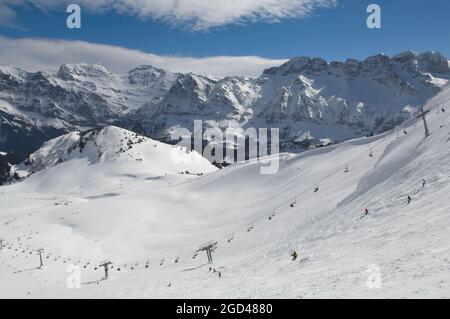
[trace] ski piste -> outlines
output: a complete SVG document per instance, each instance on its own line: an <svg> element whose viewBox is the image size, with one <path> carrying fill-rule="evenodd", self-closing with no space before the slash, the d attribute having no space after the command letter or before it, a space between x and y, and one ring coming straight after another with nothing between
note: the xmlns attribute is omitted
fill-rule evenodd
<svg viewBox="0 0 450 319"><path fill-rule="evenodd" d="M436 113L435 108L449 107L450 92L448 88L426 104L431 135L425 139L422 120L413 119L389 132L299 154L280 154L280 172L272 176L259 175L260 162L256 160L236 164L220 170L205 161L190 169L195 173L204 172L204 176L179 174L187 168L172 165L168 159L172 147L146 140L119 156L102 136L109 136L118 142L132 133L111 127L99 133L95 145L102 146L103 161L94 156L89 147L56 165L45 166L22 181L1 188L0 206L12 208L1 212L0 236L5 239L0 256L1 293L8 296L75 297L162 297L206 296L227 297L231 293L240 297L296 297L300 291L290 283L301 282L301 294L305 297L361 297L389 297L446 296L449 290L445 259L449 259L447 199L449 188L448 144L449 140L448 113ZM368 265L379 264L384 277L382 290L370 290L350 278L364 278ZM67 266L71 264L80 265L83 284L81 289L66 289ZM34 158L51 159L44 154L60 154L70 143L50 142ZM200 246L210 240L218 244L212 253L213 264L209 265L205 253L195 253ZM103 280L103 271L99 266L106 258L114 263L109 280ZM44 248L44 268L39 270L39 256L35 253L40 246ZM417 289L415 277L420 275L422 287L434 287L427 290ZM292 264L291 251L298 251L298 260ZM207 275L209 266L217 270L214 276ZM406 205L408 193L413 197L412 204ZM369 216L361 216L365 207L369 210ZM351 169L347 174L343 168L347 164ZM158 232L150 226L157 222ZM408 135L396 134L407 129ZM321 189L314 194L316 184ZM159 157L155 162L155 151Z"/></svg>

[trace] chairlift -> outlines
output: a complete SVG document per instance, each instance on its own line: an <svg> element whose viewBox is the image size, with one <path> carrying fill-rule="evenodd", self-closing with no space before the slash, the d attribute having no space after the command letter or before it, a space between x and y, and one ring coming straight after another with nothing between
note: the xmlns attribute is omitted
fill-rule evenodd
<svg viewBox="0 0 450 319"><path fill-rule="evenodd" d="M291 201L290 206L292 208L294 208L296 204L296 199L295 199Z"/></svg>
<svg viewBox="0 0 450 319"><path fill-rule="evenodd" d="M315 184L314 187L314 193L317 193L319 190L320 189L318 184Z"/></svg>

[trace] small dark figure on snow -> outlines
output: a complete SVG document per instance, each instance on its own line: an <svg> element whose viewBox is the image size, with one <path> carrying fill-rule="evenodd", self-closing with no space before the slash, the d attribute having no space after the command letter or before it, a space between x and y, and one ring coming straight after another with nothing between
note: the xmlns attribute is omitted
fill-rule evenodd
<svg viewBox="0 0 450 319"><path fill-rule="evenodd" d="M426 181L424 178L422 181L422 187L423 189L426 185Z"/></svg>
<svg viewBox="0 0 450 319"><path fill-rule="evenodd" d="M408 195L407 200L407 205L409 205L410 204L412 200L411 196Z"/></svg>
<svg viewBox="0 0 450 319"><path fill-rule="evenodd" d="M221 278L221 272L218 272L218 277Z"/></svg>
<svg viewBox="0 0 450 319"><path fill-rule="evenodd" d="M369 214L369 210L366 208L364 211L364 216L370 215Z"/></svg>
<svg viewBox="0 0 450 319"><path fill-rule="evenodd" d="M298 258L298 255L296 251L293 251L291 255L293 259L291 260L294 261Z"/></svg>
<svg viewBox="0 0 450 319"><path fill-rule="evenodd" d="M444 114L446 112L444 108L441 109Z"/></svg>
<svg viewBox="0 0 450 319"><path fill-rule="evenodd" d="M405 130L404 129L404 134L407 135L409 133Z"/></svg>
<svg viewBox="0 0 450 319"><path fill-rule="evenodd" d="M210 268L209 266L209 272L213 271L212 270L211 266Z"/></svg>

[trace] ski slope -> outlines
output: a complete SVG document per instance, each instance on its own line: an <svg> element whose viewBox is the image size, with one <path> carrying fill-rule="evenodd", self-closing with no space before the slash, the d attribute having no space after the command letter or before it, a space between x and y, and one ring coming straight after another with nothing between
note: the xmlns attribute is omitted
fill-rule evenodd
<svg viewBox="0 0 450 319"><path fill-rule="evenodd" d="M138 169L134 160L127 164L113 160L95 160L84 154L45 168L20 183L0 188L0 236L6 240L0 255L0 297L45 298L361 298L450 298L450 162L450 91L449 87L426 104L428 122L432 135L425 139L422 121L413 119L401 126L380 136L349 141L339 145L306 152L299 155L280 154L280 171L274 175L261 175L259 161L237 164L217 171L203 163L204 176L180 174L180 170L173 170L168 152L159 155L158 165L167 164L170 168L156 169L151 165L142 170ZM69 289L67 267L71 264L81 265L81 289ZM210 241L217 241L213 265L208 265L205 252L195 253L200 246ZM109 279L102 281L103 271L96 266L106 258L114 263ZM37 269L39 259L35 251L44 247L44 269ZM370 284L374 269L379 270L380 286ZM299 258L293 262L290 253L295 250ZM407 206L407 195L413 199Z"/></svg>

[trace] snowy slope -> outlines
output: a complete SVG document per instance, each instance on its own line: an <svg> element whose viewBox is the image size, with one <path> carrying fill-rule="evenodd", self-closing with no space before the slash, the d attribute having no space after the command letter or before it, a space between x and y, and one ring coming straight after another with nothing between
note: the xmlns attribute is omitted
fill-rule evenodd
<svg viewBox="0 0 450 319"><path fill-rule="evenodd" d="M83 132L73 132L62 136L45 143L43 147L29 156L27 160L12 169L24 177L30 176L22 183L39 192L62 192L69 193L77 190L90 191L105 186L114 187L120 187L124 180L148 180L160 178L171 175L185 174L194 176L202 175L213 171L217 169L199 154L195 152L188 152L182 148L161 143L117 127L111 126ZM75 176L67 172L76 172ZM25 192L30 191L27 187Z"/></svg>
<svg viewBox="0 0 450 319"><path fill-rule="evenodd" d="M72 187L80 182L77 175L89 176L77 158L36 174L23 182L0 189L0 221L0 236L6 239L6 247L0 254L0 297L177 297L250 297L294 298L329 297L450 297L450 203L447 196L450 190L450 165L448 161L450 149L450 87L443 92L427 103L428 120L432 135L425 140L422 121L412 120L383 135L349 141L340 145L309 151L298 155L280 154L280 171L275 175L259 175L260 162L237 164L201 177L188 177L178 174L165 178L140 179L97 177L94 186L82 185L78 193L70 193L62 184L59 189L45 188L45 179L62 179ZM209 271L204 253L194 255L200 244L217 240L213 266L223 277ZM67 289L67 265L75 262L81 265L82 289ZM99 262L107 258L114 262L110 280L98 282L103 272L95 267ZM380 269L381 285L379 289L370 289L366 283L372 269ZM39 264L34 250L39 247L45 248L45 269L32 269ZM298 261L292 262L290 255L293 249L299 253ZM120 187L111 184L113 179L121 179ZM408 194L413 198L409 206L406 201ZM316 194L312 189L317 185L320 189ZM369 215L364 216L364 208L369 209ZM422 179L427 179L423 188Z"/></svg>

